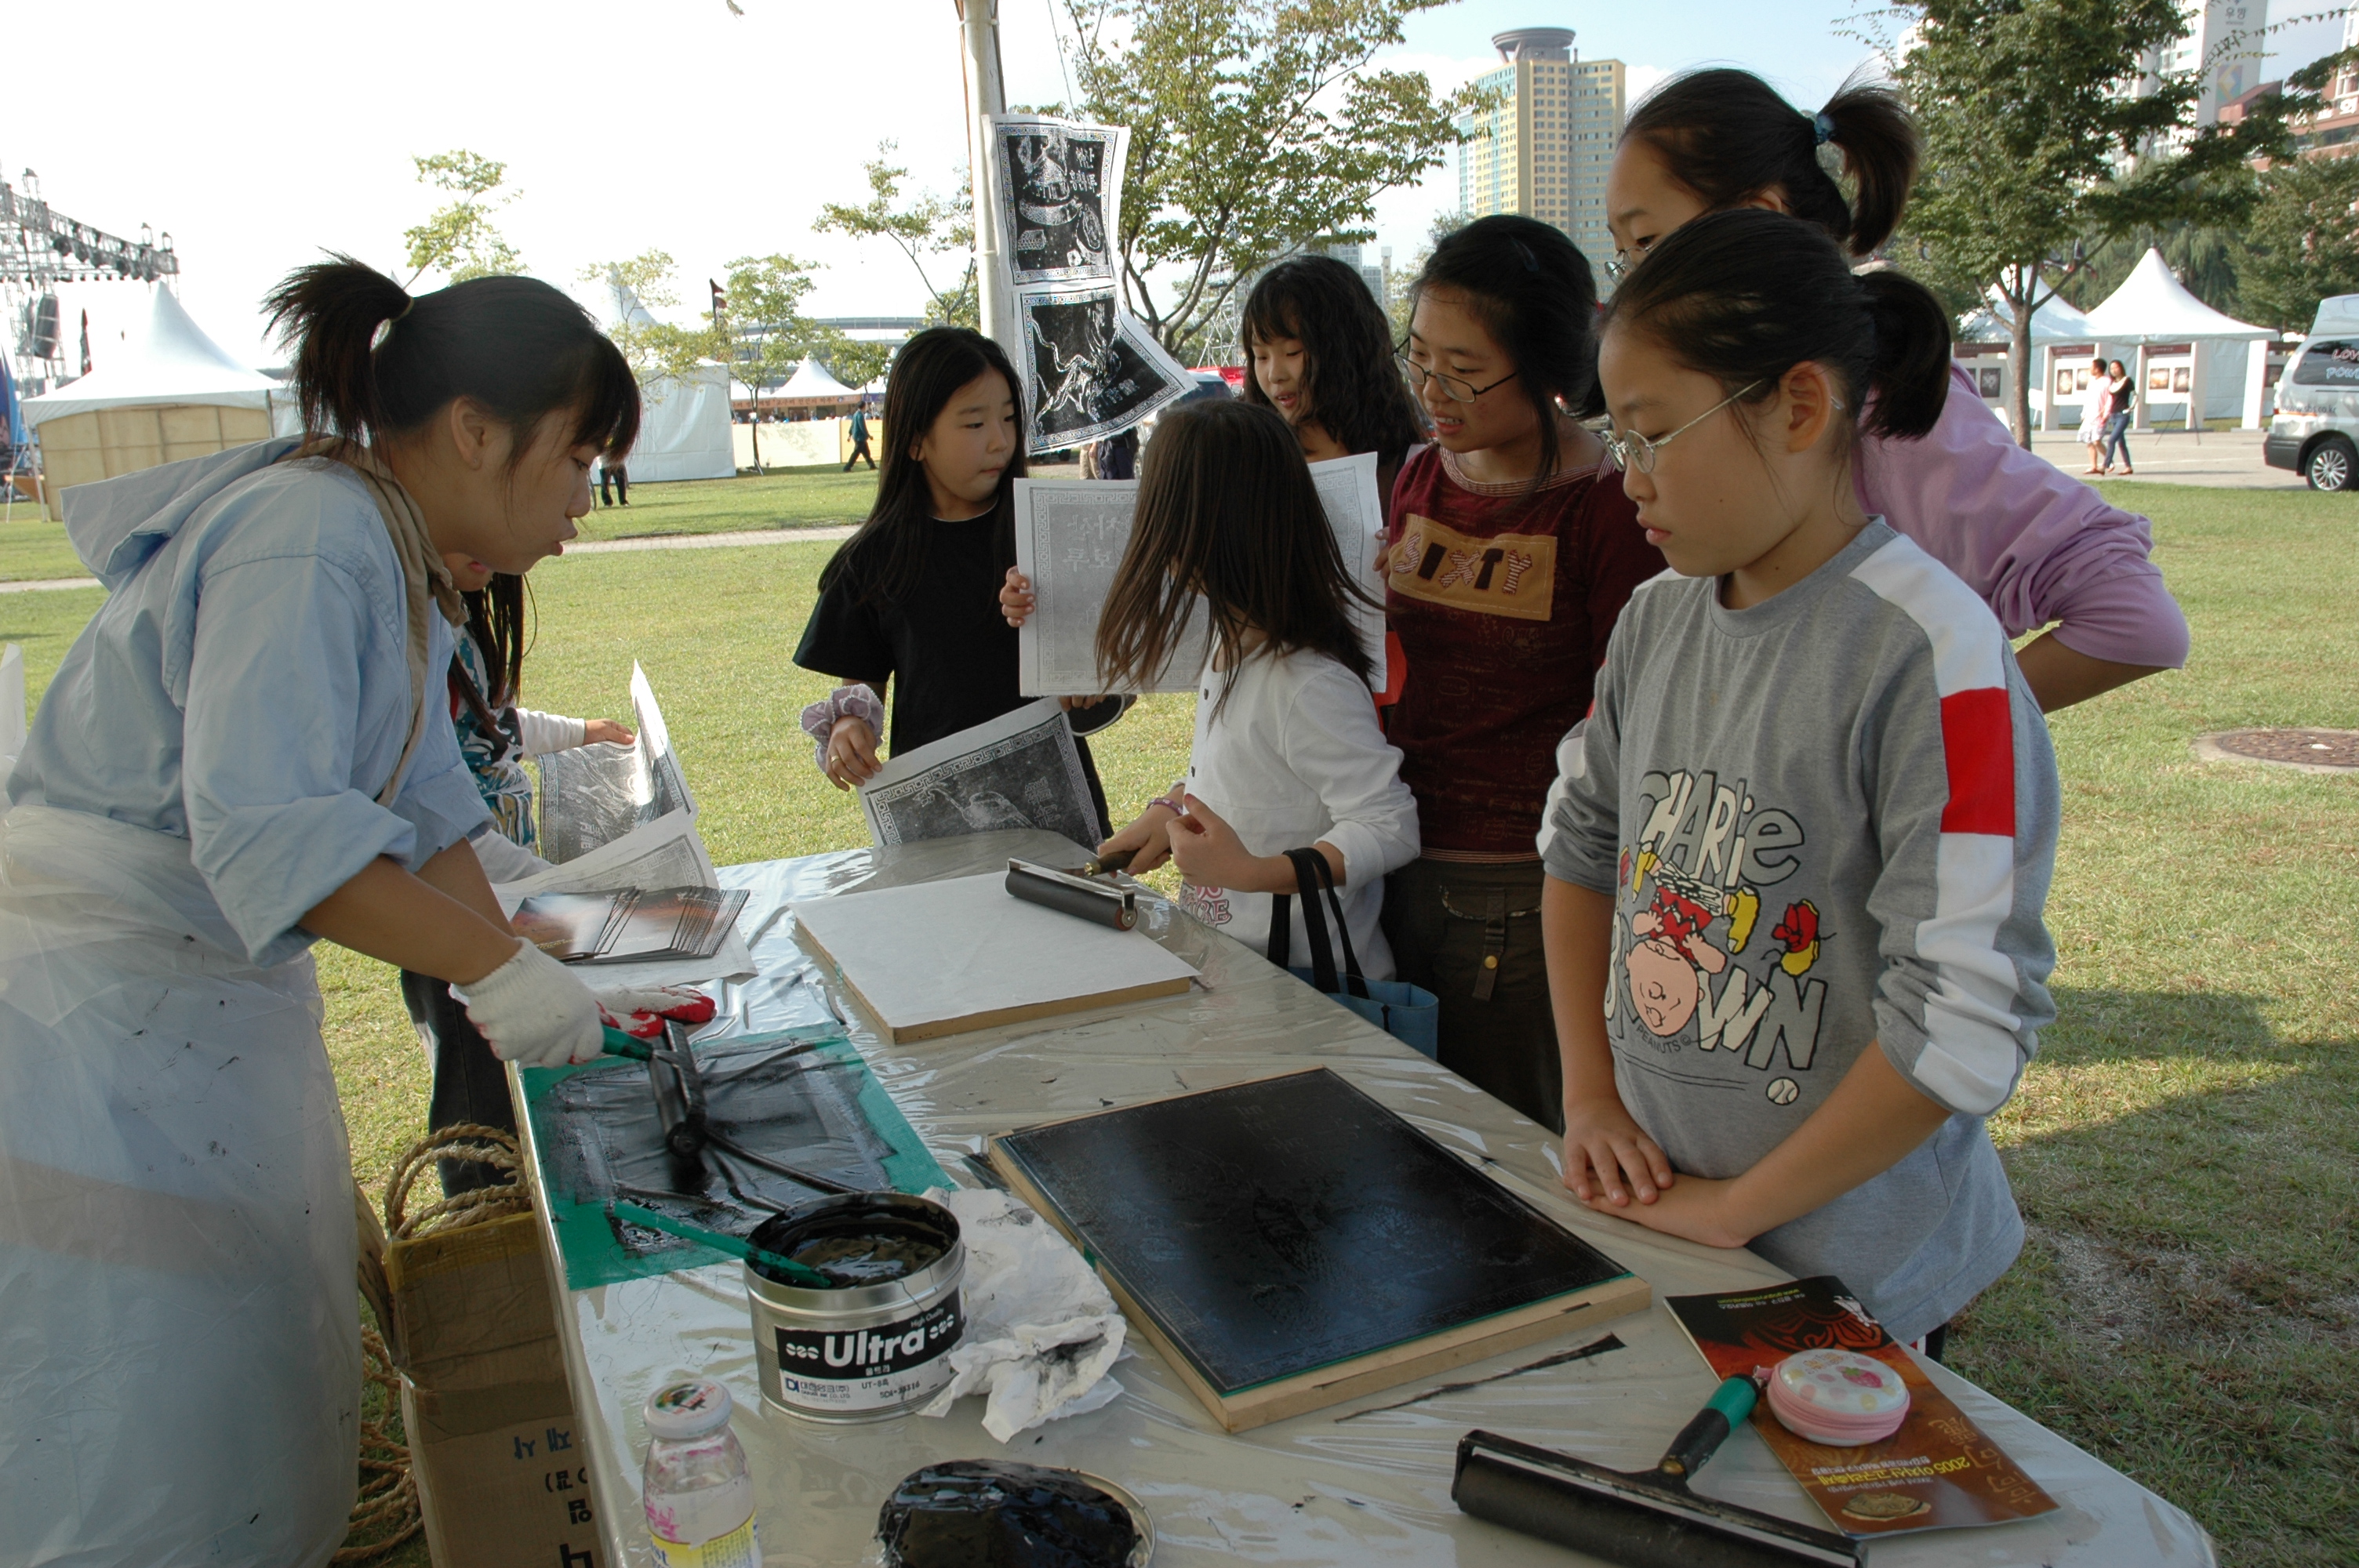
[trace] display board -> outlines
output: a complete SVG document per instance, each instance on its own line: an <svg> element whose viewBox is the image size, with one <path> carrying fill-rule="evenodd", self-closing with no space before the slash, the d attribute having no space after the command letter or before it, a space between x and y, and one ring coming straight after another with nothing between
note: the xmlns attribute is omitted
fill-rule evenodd
<svg viewBox="0 0 2359 1568"><path fill-rule="evenodd" d="M1128 1315L1223 1426L1235 1432L1315 1410L1643 1308L1651 1295L1646 1281L1432 1142L1392 1111L1322 1067L1049 1123L994 1138L991 1156L1014 1190L1067 1232L1096 1264Z"/></svg>

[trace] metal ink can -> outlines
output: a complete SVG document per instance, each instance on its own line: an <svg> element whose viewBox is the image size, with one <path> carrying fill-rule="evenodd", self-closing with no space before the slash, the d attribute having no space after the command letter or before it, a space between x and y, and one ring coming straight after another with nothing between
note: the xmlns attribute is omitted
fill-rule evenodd
<svg viewBox="0 0 2359 1568"><path fill-rule="evenodd" d="M890 1192L831 1195L767 1219L748 1238L754 1247L792 1259L840 1282L827 1288L791 1283L750 1260L744 1264L761 1388L766 1400L794 1415L822 1422L864 1422L896 1417L929 1401L953 1377L947 1355L962 1337L963 1249L956 1218L947 1208L919 1197Z"/></svg>

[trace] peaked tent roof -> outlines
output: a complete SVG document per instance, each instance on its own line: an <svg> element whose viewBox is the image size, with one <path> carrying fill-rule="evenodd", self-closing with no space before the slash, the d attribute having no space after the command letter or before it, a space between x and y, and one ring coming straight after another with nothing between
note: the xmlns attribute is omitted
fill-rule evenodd
<svg viewBox="0 0 2359 1568"><path fill-rule="evenodd" d="M229 355L197 325L169 289L159 284L153 287L150 317L143 336L125 342L101 367L50 394L23 401L24 419L35 427L51 418L113 407L195 405L267 408L273 394L286 395L281 385Z"/></svg>
<svg viewBox="0 0 2359 1568"><path fill-rule="evenodd" d="M856 390L840 382L813 358L806 357L788 382L773 396L779 398L843 399L859 396Z"/></svg>
<svg viewBox="0 0 2359 1568"><path fill-rule="evenodd" d="M2131 273L2107 298L2087 313L2088 323L2099 337L2114 342L2143 342L2205 338L2262 340L2277 336L2270 330L2238 321L2203 303L2182 286L2156 248L2149 248Z"/></svg>
<svg viewBox="0 0 2359 1568"><path fill-rule="evenodd" d="M2032 315L2032 340L2035 344L2057 341L2093 341L2097 336L2086 314L2059 295L2038 307ZM1994 287L1984 306L1959 319L1957 339L1962 341L2006 341L2011 337L2012 315L2010 308Z"/></svg>

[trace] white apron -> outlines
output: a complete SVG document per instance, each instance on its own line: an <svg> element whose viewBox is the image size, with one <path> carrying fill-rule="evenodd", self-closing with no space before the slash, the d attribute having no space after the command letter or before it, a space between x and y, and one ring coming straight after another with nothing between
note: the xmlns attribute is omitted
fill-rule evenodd
<svg viewBox="0 0 2359 1568"><path fill-rule="evenodd" d="M310 955L268 969L248 963L180 838L72 811L19 806L0 818L0 1564L317 1568L341 1545L354 1495L360 1368L349 1145L320 1028L321 1006Z"/></svg>

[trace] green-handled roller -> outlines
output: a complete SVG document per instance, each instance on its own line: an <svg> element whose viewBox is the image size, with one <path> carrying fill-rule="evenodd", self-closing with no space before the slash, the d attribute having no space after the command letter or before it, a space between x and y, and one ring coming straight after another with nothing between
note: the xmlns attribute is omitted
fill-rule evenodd
<svg viewBox="0 0 2359 1568"><path fill-rule="evenodd" d="M637 1039L620 1030L608 1026L603 1029L603 1054L628 1058L645 1063L651 1059L651 1047L645 1042Z"/></svg>
<svg viewBox="0 0 2359 1568"><path fill-rule="evenodd" d="M1794 1564L1858 1568L1858 1548L1843 1535L1693 1493L1689 1481L1753 1410L1758 1392L1750 1379L1740 1375L1724 1380L1706 1406L1681 1429L1654 1469L1622 1473L1563 1454L1479 1431L1468 1433L1459 1444L1451 1498L1467 1513L1629 1568L1788 1568Z"/></svg>
<svg viewBox="0 0 2359 1568"><path fill-rule="evenodd" d="M834 1289L836 1282L822 1274L777 1253L756 1247L745 1239L663 1216L627 1200L616 1199L610 1206L613 1214L632 1223L660 1230L776 1271L793 1283L818 1289Z"/></svg>

